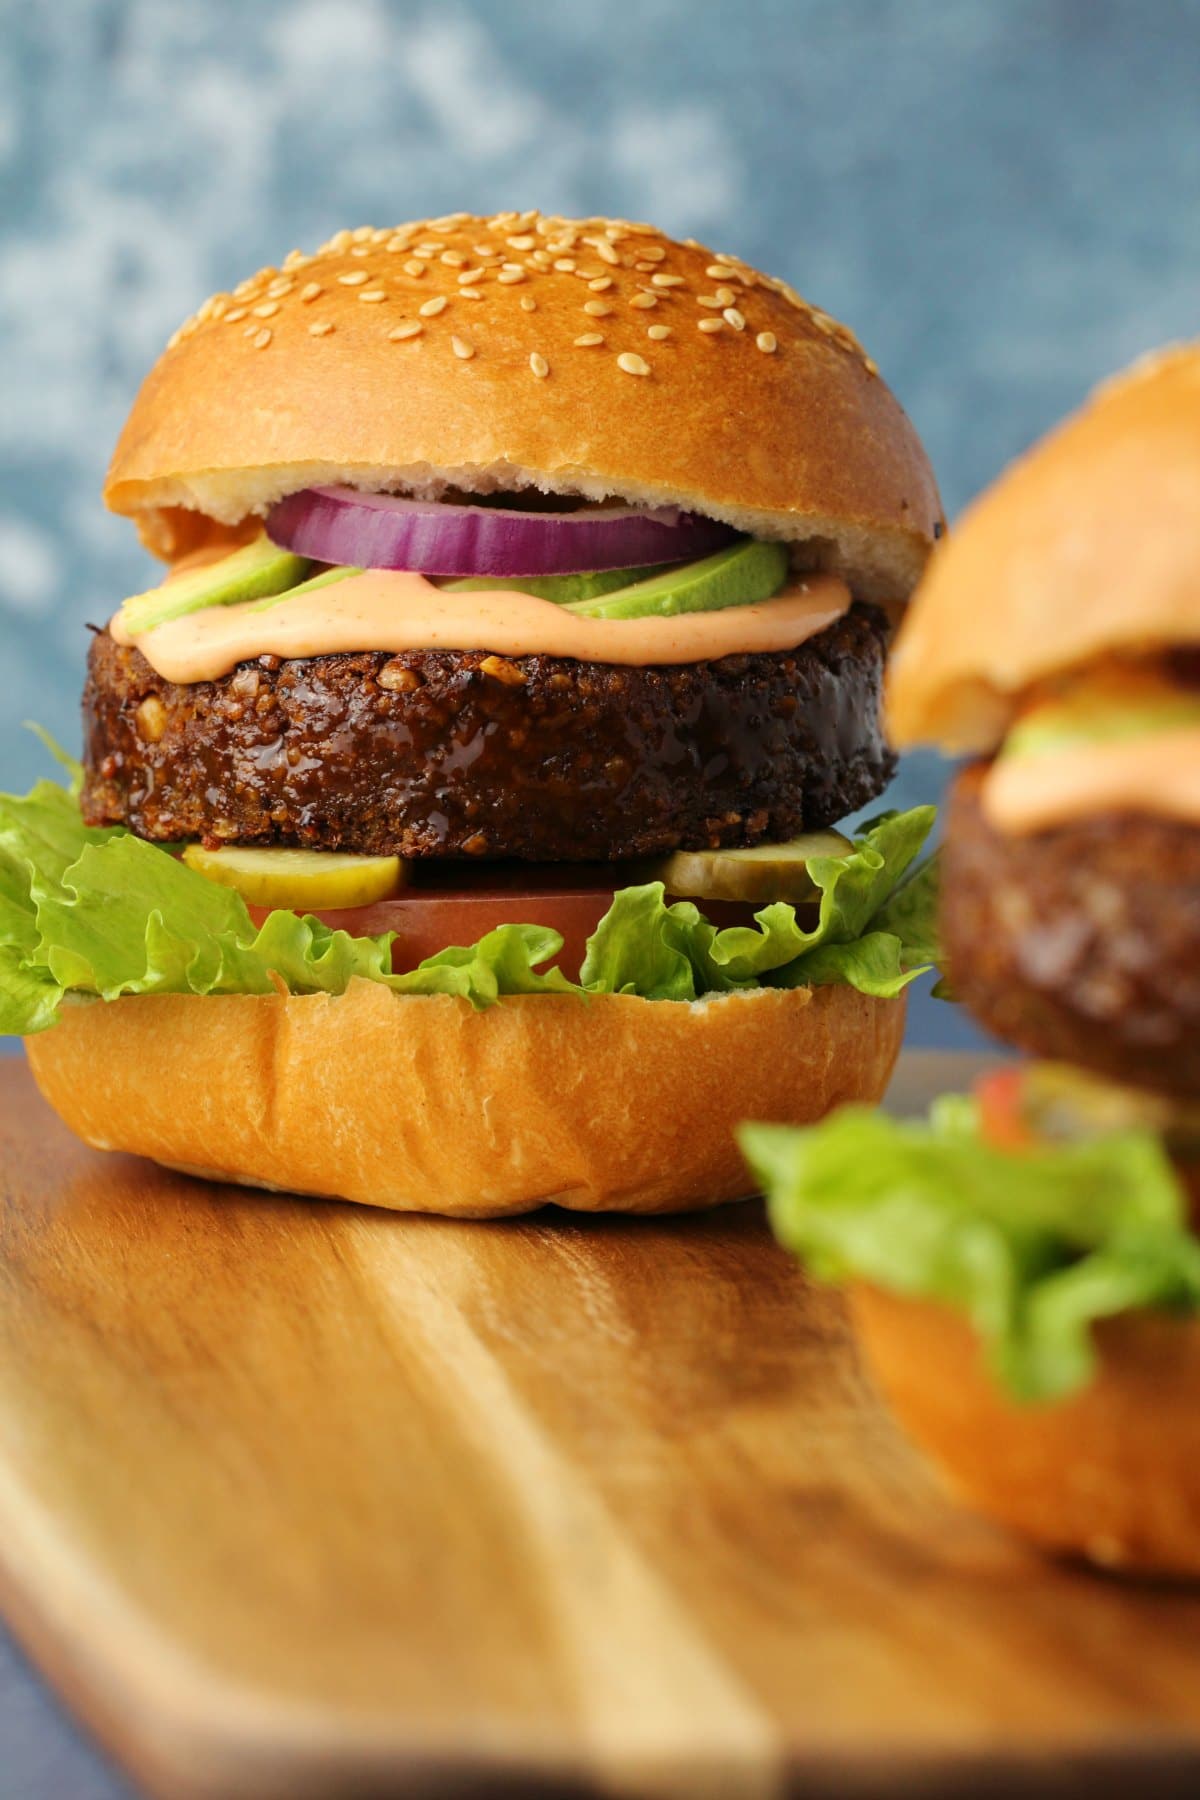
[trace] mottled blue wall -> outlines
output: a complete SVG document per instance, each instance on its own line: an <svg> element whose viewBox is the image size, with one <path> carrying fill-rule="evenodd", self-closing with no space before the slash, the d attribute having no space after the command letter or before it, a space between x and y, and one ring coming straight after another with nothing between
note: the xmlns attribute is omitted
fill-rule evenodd
<svg viewBox="0 0 1200 1800"><path fill-rule="evenodd" d="M1150 345L1200 329L1200 0L608 0L604 5L475 0L0 0L0 386L0 769L8 786L27 779L40 759L18 722L33 713L72 743L84 630L148 572L131 527L104 514L98 495L107 454L138 382L175 324L207 293L341 225L502 206L643 216L735 251L781 275L857 329L929 444L951 513L1105 371ZM924 759L901 777L905 798L933 789L937 770Z"/></svg>

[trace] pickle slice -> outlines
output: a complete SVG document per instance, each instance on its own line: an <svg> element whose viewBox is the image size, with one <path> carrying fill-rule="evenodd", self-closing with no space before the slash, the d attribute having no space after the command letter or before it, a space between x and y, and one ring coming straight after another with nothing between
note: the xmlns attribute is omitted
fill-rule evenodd
<svg viewBox="0 0 1200 1800"><path fill-rule="evenodd" d="M775 901L807 902L818 893L808 871L809 860L822 857L846 857L854 849L849 839L835 830L808 833L788 842L714 851L679 851L653 865L646 878L661 880L672 897L768 903Z"/></svg>
<svg viewBox="0 0 1200 1800"><path fill-rule="evenodd" d="M236 889L247 903L259 907L308 912L343 909L366 905L391 897L406 879L406 866L398 856L373 856L286 848L227 846L212 851L193 843L184 850L183 859L188 866L214 882Z"/></svg>

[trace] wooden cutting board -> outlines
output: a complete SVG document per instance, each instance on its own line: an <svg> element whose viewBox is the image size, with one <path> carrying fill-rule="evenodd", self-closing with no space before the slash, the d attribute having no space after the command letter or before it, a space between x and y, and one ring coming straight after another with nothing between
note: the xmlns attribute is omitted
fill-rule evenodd
<svg viewBox="0 0 1200 1800"><path fill-rule="evenodd" d="M22 1064L0 1067L0 1561L9 1620L71 1703L153 1794L194 1797L610 1795L712 1800L932 1795L1190 1794L1200 1791L1200 1594L1122 1585L1038 1560L949 1503L891 1428L856 1365L837 1298L810 1288L769 1237L756 1204L671 1222L626 1223L549 1214L526 1222L458 1225L217 1189L76 1146L39 1101ZM953 1082L956 1070L928 1060L908 1065L908 1088Z"/></svg>

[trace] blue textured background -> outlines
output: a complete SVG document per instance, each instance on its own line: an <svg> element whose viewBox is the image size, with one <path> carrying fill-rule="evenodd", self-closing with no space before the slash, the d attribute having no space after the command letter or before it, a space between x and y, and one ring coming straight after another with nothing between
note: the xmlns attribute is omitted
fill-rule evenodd
<svg viewBox="0 0 1200 1800"><path fill-rule="evenodd" d="M345 224L508 206L643 216L737 252L787 279L858 330L926 438L951 513L1102 374L1154 343L1196 332L1200 282L1200 0L604 0L445 0L0 0L0 766L6 787L26 782L41 762L18 722L32 713L73 744L86 619L100 620L149 571L129 525L104 514L98 495L107 454L140 378L177 322L208 292ZM0 1645L1 1800L110 1800L120 1789L64 1729ZM899 783L905 799L935 791L936 765L912 763ZM946 1009L918 1009L920 1034L946 1042L954 1030Z"/></svg>

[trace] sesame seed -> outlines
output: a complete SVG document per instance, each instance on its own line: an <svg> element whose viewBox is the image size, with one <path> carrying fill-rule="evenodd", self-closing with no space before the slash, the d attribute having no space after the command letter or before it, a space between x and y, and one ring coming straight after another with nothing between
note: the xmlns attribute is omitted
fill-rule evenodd
<svg viewBox="0 0 1200 1800"><path fill-rule="evenodd" d="M574 341L575 346L583 347L603 346L605 339L600 333L587 333L577 337Z"/></svg>
<svg viewBox="0 0 1200 1800"><path fill-rule="evenodd" d="M244 328L243 335L246 338L252 338L260 328L253 321Z"/></svg>
<svg viewBox="0 0 1200 1800"><path fill-rule="evenodd" d="M724 308L733 305L736 297L733 290L727 287L719 287L716 291L716 296Z"/></svg>
<svg viewBox="0 0 1200 1800"><path fill-rule="evenodd" d="M543 355L535 351L529 356L529 365L534 376L543 379L549 375L549 364Z"/></svg>
<svg viewBox="0 0 1200 1800"><path fill-rule="evenodd" d="M657 323L650 326L647 331L647 335L651 340L662 341L669 337L671 333L671 327L661 323Z"/></svg>
<svg viewBox="0 0 1200 1800"><path fill-rule="evenodd" d="M482 259L487 259L492 258L501 254L495 249L494 245L486 244L481 245L477 244L472 247L472 254Z"/></svg>
<svg viewBox="0 0 1200 1800"><path fill-rule="evenodd" d="M707 316L697 322L699 330L704 333L716 333L723 330L724 320Z"/></svg>
<svg viewBox="0 0 1200 1800"><path fill-rule="evenodd" d="M589 281L588 284L590 290L600 292L606 291L613 286L613 277L606 275L602 275Z"/></svg>
<svg viewBox="0 0 1200 1800"><path fill-rule="evenodd" d="M308 326L309 334L317 337L331 334L335 329L334 323L327 321L317 321Z"/></svg>
<svg viewBox="0 0 1200 1800"><path fill-rule="evenodd" d="M879 372L878 365L873 358L868 357L864 359L864 366L868 374L872 376L877 376Z"/></svg>
<svg viewBox="0 0 1200 1800"><path fill-rule="evenodd" d="M408 240L403 237L394 237L384 244L385 252L393 254L402 254L407 251L409 247Z"/></svg>
<svg viewBox="0 0 1200 1800"><path fill-rule="evenodd" d="M642 258L648 262L657 263L665 260L666 250L661 246L650 245L642 247L641 254Z"/></svg>
<svg viewBox="0 0 1200 1800"><path fill-rule="evenodd" d="M476 287L464 287L459 290L460 297L473 301L482 300L483 296L482 290Z"/></svg>
<svg viewBox="0 0 1200 1800"><path fill-rule="evenodd" d="M610 265L619 265L620 259L617 252L606 238L598 238L596 239L588 240L596 250L602 261Z"/></svg>
<svg viewBox="0 0 1200 1800"><path fill-rule="evenodd" d="M285 276L271 282L267 289L268 298L281 298L293 290L295 283L291 277Z"/></svg>
<svg viewBox="0 0 1200 1800"><path fill-rule="evenodd" d="M506 241L510 248L520 251L532 251L536 245L536 238L530 235L521 235L507 238Z"/></svg>
<svg viewBox="0 0 1200 1800"><path fill-rule="evenodd" d="M630 352L623 352L616 358L618 367L627 374L638 376L646 376L650 374L650 365L640 355Z"/></svg>
<svg viewBox="0 0 1200 1800"><path fill-rule="evenodd" d="M366 243L351 245L349 252L351 256L359 258L365 258L370 254L371 246Z"/></svg>
<svg viewBox="0 0 1200 1800"><path fill-rule="evenodd" d="M372 303L384 302L387 298L386 292L382 289L364 289L356 296L361 302Z"/></svg>
<svg viewBox="0 0 1200 1800"><path fill-rule="evenodd" d="M460 337L455 335L450 340L453 353L456 357L462 360L469 360L475 354L473 346Z"/></svg>
<svg viewBox="0 0 1200 1800"><path fill-rule="evenodd" d="M235 307L224 314L224 322L227 324L232 324L240 321L247 316L247 309L243 307Z"/></svg>
<svg viewBox="0 0 1200 1800"><path fill-rule="evenodd" d="M657 272L650 277L653 285L660 288L666 288L684 285L685 278L679 275Z"/></svg>
<svg viewBox="0 0 1200 1800"><path fill-rule="evenodd" d="M460 285L474 285L486 272L481 266L472 269L462 270L455 278Z"/></svg>
<svg viewBox="0 0 1200 1800"><path fill-rule="evenodd" d="M441 255L440 259L443 264L450 267L461 267L466 259L460 252L453 250L444 250Z"/></svg>
<svg viewBox="0 0 1200 1800"><path fill-rule="evenodd" d="M715 295L700 295L696 297L697 303L700 306L712 310L722 310L722 303L720 299Z"/></svg>
<svg viewBox="0 0 1200 1800"><path fill-rule="evenodd" d="M568 257L560 257L554 261L553 267L556 271L566 273L574 273L576 266L575 259Z"/></svg>
<svg viewBox="0 0 1200 1800"><path fill-rule="evenodd" d="M404 320L388 332L389 341L401 341L410 339L422 333L424 328L421 320Z"/></svg>
<svg viewBox="0 0 1200 1800"><path fill-rule="evenodd" d="M298 249L292 249L286 255L281 266L286 270L292 269L306 265L311 259Z"/></svg>
<svg viewBox="0 0 1200 1800"><path fill-rule="evenodd" d="M744 330L746 322L743 314L736 307L728 306L723 313L724 319L733 329L740 332Z"/></svg>
<svg viewBox="0 0 1200 1800"><path fill-rule="evenodd" d="M404 272L414 279L422 277L426 271L426 263L419 260L409 259L403 266Z"/></svg>
<svg viewBox="0 0 1200 1800"><path fill-rule="evenodd" d="M434 317L441 313L446 307L448 303L446 296L438 295L432 297L418 308L419 313L424 317Z"/></svg>
<svg viewBox="0 0 1200 1800"><path fill-rule="evenodd" d="M520 298L520 305L522 310L526 312L531 313L537 310L537 303L532 295L526 294Z"/></svg>
<svg viewBox="0 0 1200 1800"><path fill-rule="evenodd" d="M708 265L705 272L707 276L719 281L728 281L735 278L735 271L727 266L719 263Z"/></svg>
<svg viewBox="0 0 1200 1800"><path fill-rule="evenodd" d="M300 301L305 304L310 303L324 291L320 283L311 280L301 291L299 297Z"/></svg>
<svg viewBox="0 0 1200 1800"><path fill-rule="evenodd" d="M361 243L370 239L373 231L372 227L364 225L353 229L350 236L355 243Z"/></svg>
<svg viewBox="0 0 1200 1800"><path fill-rule="evenodd" d="M526 270L522 267L515 267L507 266L501 268L496 277L498 284L509 285L516 284L526 279Z"/></svg>
<svg viewBox="0 0 1200 1800"><path fill-rule="evenodd" d="M254 306L251 310L254 316L262 318L269 318L275 315L279 310L278 302L274 300L269 300Z"/></svg>
<svg viewBox="0 0 1200 1800"><path fill-rule="evenodd" d="M650 261L641 260L637 261L633 265L635 272L650 272L654 270L655 264Z"/></svg>
<svg viewBox="0 0 1200 1800"><path fill-rule="evenodd" d="M605 317L614 311L613 305L608 301L592 299L584 303L582 309L587 314L594 317Z"/></svg>
<svg viewBox="0 0 1200 1800"><path fill-rule="evenodd" d="M337 279L340 284L348 286L356 286L365 284L370 278L368 272L364 270L353 270L339 275Z"/></svg>
<svg viewBox="0 0 1200 1800"><path fill-rule="evenodd" d="M258 285L258 277L250 277L238 283L233 292L237 298L247 298L257 291Z"/></svg>
<svg viewBox="0 0 1200 1800"><path fill-rule="evenodd" d="M272 332L268 327L264 327L256 331L253 341L254 347L260 349L267 347L272 341Z"/></svg>
<svg viewBox="0 0 1200 1800"><path fill-rule="evenodd" d="M530 257L530 265L542 271L548 271L552 266L552 258L545 250L535 250Z"/></svg>
<svg viewBox="0 0 1200 1800"><path fill-rule="evenodd" d="M639 309L654 308L657 304L657 296L647 292L640 292L630 299L630 306Z"/></svg>
<svg viewBox="0 0 1200 1800"><path fill-rule="evenodd" d="M777 339L771 331L763 331L757 335L755 341L758 349L766 353L774 353L777 347Z"/></svg>

